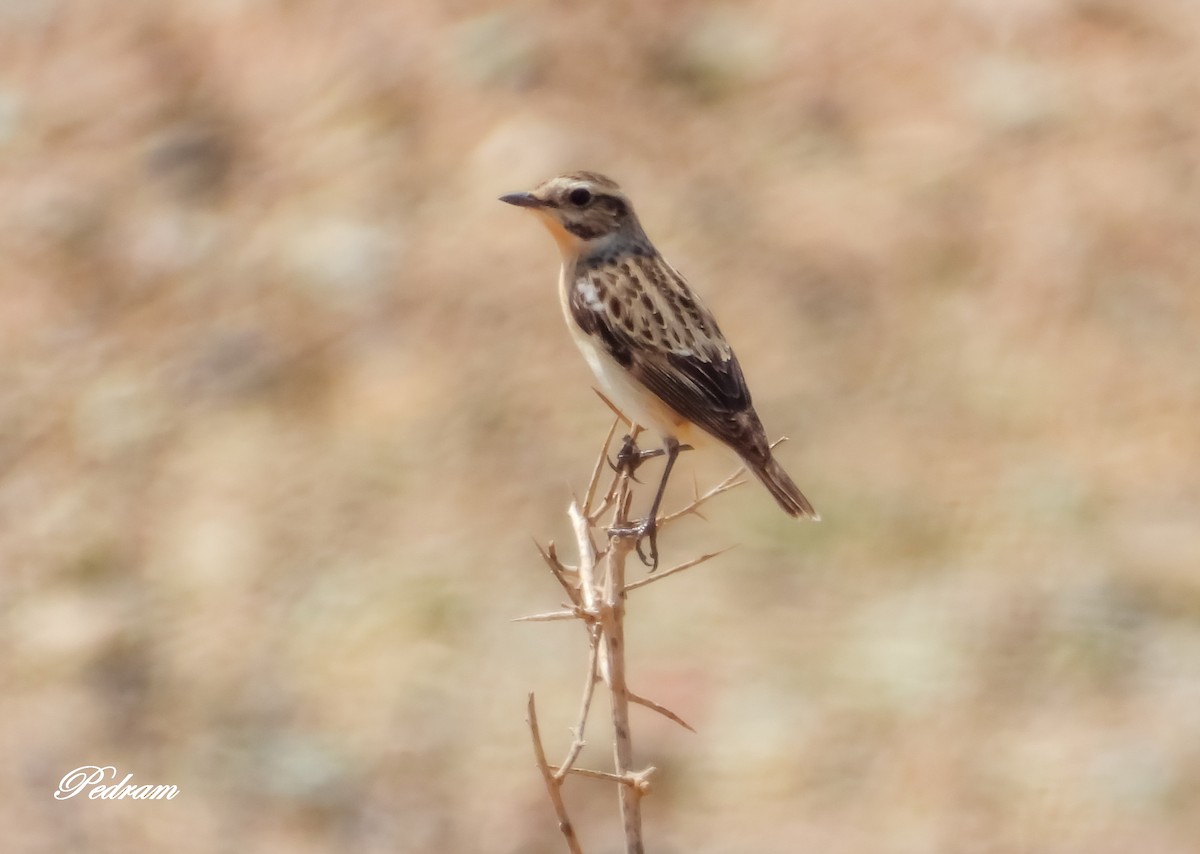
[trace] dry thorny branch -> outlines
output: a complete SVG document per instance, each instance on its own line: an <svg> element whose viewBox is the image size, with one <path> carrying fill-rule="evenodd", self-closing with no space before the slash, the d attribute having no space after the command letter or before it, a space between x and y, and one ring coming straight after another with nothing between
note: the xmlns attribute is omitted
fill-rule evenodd
<svg viewBox="0 0 1200 854"><path fill-rule="evenodd" d="M649 779L655 767L634 770L628 708L631 703L647 707L691 731L691 727L671 710L630 690L626 682L624 638L625 599L628 593L708 561L722 552L707 553L633 582L625 582L625 559L636 546L635 536L610 534L610 529L630 529L631 477L628 467L611 467L608 454L619 426L628 420L605 398L618 417L606 436L582 502L573 498L568 510L578 554L578 564L572 568L561 560L552 541L544 548L538 545L540 555L568 598L560 610L520 618L525 621L579 620L587 634L590 652L578 717L564 760L557 766L548 763L538 725L533 693L528 696L528 718L536 759L569 851L577 854L582 851L560 792L568 775L586 776L617 783L627 854L644 851L641 829L640 800L650 789ZM596 684L601 681L609 688L614 734L614 769L612 773L578 768L575 764L585 744L585 733ZM699 508L713 498L743 483L741 468L705 493L696 492L685 508L658 516L659 531L686 515L700 515ZM593 532L608 542L602 551L595 548ZM602 494L599 490L606 469L614 469ZM636 440L638 428L630 423L632 440Z"/></svg>

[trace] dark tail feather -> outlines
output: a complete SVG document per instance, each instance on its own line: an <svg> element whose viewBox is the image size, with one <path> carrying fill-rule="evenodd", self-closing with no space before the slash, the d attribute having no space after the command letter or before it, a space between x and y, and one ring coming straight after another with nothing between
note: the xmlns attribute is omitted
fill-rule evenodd
<svg viewBox="0 0 1200 854"><path fill-rule="evenodd" d="M762 482L785 512L794 517L806 516L816 521L820 521L820 516L795 484L773 457L769 457L762 464L746 460L747 465Z"/></svg>

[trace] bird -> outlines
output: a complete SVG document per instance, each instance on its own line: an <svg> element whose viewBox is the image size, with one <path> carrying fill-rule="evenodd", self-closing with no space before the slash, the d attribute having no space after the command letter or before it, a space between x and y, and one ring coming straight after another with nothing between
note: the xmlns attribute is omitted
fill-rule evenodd
<svg viewBox="0 0 1200 854"><path fill-rule="evenodd" d="M559 292L563 313L573 338L599 382L600 389L634 424L657 431L664 441L661 449L640 452L644 457L666 455L664 471L647 517L636 525L609 533L636 537L639 556L653 569L657 567L657 514L670 474L680 450L715 442L733 451L790 516L820 520L816 510L775 458L737 358L713 316L683 276L666 261L647 236L626 193L611 179L596 172L576 171L546 180L529 191L501 195L500 201L531 211L547 227L561 253ZM640 550L643 537L649 541L648 556Z"/></svg>

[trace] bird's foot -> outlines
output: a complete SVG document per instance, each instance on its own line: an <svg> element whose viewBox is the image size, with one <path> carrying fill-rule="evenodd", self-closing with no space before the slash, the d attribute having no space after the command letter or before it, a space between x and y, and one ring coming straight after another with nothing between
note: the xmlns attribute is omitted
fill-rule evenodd
<svg viewBox="0 0 1200 854"><path fill-rule="evenodd" d="M657 519L655 515L651 515L639 521L624 525L609 527L608 532L610 536L634 539L636 551L640 560L653 572L658 568L659 556L657 545ZM643 551L643 540L648 542L648 552Z"/></svg>
<svg viewBox="0 0 1200 854"><path fill-rule="evenodd" d="M621 446L617 453L616 461L606 457L608 464L616 473L627 473L635 482L642 483L635 476L637 469L646 461L663 455L667 452L662 448L657 448L644 450L639 449L633 436L627 434L623 437ZM685 444L678 446L678 450L692 450L692 446Z"/></svg>

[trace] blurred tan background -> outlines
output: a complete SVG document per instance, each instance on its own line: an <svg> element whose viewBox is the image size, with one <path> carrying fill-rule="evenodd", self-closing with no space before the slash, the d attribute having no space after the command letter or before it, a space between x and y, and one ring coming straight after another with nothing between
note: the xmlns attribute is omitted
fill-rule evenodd
<svg viewBox="0 0 1200 854"><path fill-rule="evenodd" d="M565 537L568 494L582 488L609 420L563 327L554 290L557 251L538 223L494 199L568 168L609 172L630 191L650 235L707 299L739 353L769 431L792 436L781 457L826 521L792 524L757 485L734 493L662 539L666 563L735 543L722 559L639 594L630 605L632 685L674 708L700 730L693 736L639 711L634 745L661 772L646 811L649 851L659 852L1195 852L1200 838L1200 9L1188 0L632 3L214 0L210 2L7 0L0 8L0 689L0 819L6 852L558 852L562 846L530 755L524 693L535 689L552 755L565 749L586 661L578 626L511 624L510 617L555 607L561 597L530 540ZM53 800L59 778L82 764L112 764L138 782L178 786L173 802ZM588 852L616 851L615 795L602 784L579 780L567 790ZM673 500L728 471L726 462L684 458ZM584 761L603 767L609 751L602 713Z"/></svg>

